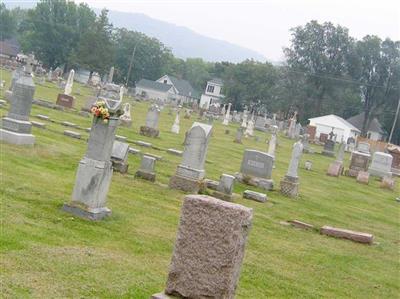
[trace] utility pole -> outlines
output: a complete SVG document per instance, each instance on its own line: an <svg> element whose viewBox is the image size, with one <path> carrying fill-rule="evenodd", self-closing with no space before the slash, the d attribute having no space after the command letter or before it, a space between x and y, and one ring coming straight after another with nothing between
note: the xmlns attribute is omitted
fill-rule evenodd
<svg viewBox="0 0 400 299"><path fill-rule="evenodd" d="M397 107L397 108L394 119L393 123L389 137L388 143L390 143L393 136L395 125L396 127L396 123L399 115L400 105L400 99L399 97L399 101Z"/></svg>
<svg viewBox="0 0 400 299"><path fill-rule="evenodd" d="M130 75L131 70L133 63L133 61L137 45L138 44L136 44L133 50L129 66L126 80L126 87L128 88L129 77Z"/></svg>

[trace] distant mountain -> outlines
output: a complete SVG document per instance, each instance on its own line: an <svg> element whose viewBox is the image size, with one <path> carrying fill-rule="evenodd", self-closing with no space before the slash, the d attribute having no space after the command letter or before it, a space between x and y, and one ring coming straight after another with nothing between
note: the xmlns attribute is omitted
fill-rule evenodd
<svg viewBox="0 0 400 299"><path fill-rule="evenodd" d="M264 62L267 60L263 55L253 50L224 41L204 36L186 27L179 26L163 21L154 19L143 14L126 12L113 11L109 10L109 18L115 27L124 27L128 29L141 32L151 37L155 37L172 50L173 54L177 57L182 58L201 58L207 61L214 62L221 61L240 62L247 59L252 59ZM2 0L8 8L13 8L18 6L24 8L33 8L36 4L37 0L24 1L22 0ZM101 9L91 8L98 14Z"/></svg>
<svg viewBox="0 0 400 299"><path fill-rule="evenodd" d="M252 58L265 63L266 58L255 51L224 41L204 36L187 28L151 18L143 14L135 13L129 13L113 11L109 11L109 18L115 27L124 27L128 29L141 32L151 37L155 37L171 49L174 55L180 58L198 57L211 62L221 61L240 62L246 59Z"/></svg>

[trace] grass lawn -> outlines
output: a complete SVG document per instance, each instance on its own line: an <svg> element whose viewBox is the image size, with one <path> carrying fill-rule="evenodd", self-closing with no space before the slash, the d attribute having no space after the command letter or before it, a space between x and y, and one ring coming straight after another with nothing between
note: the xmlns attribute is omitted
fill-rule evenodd
<svg viewBox="0 0 400 299"><path fill-rule="evenodd" d="M0 243L1 295L5 298L145 298L164 289L178 224L182 200L184 193L166 188L169 178L174 172L181 158L159 150L136 147L141 150L163 156L163 160L156 162L157 183L153 183L133 178L140 163L140 156L129 155L129 172L126 176L114 173L108 197L108 206L112 211L112 216L101 222L91 222L79 219L61 211L62 203L70 201L78 163L85 153L88 133L81 131L84 140L77 140L62 135L63 130L68 129L58 124L46 122L49 130L32 128L37 141L33 148L0 144L1 237ZM399 203L394 200L400 193L398 177L395 191L383 190L375 179L366 186L357 183L354 178L344 177L335 178L325 175L329 163L334 159L318 154L304 154L300 166L300 198L295 200L284 197L277 190L268 192L268 202L264 204L242 199L235 202L254 209L253 227L250 232L236 298L398 298L400 293L399 216ZM208 150L206 168L207 177L217 180L222 173L232 174L239 170L243 152L247 148L266 151L268 134L255 131L261 140L245 139L243 145L232 143L237 125L229 124L230 135L225 134L226 127L219 121L214 123L212 136ZM133 128L118 128L117 134L136 140L148 141L162 149L173 148L181 150L185 132L196 118L189 120L181 118L181 132L178 136L169 132L175 115L168 115L168 109L162 110L160 121L160 137L155 139L139 136L139 127L144 124L148 104L134 102L132 112ZM369 246L324 236L314 231L307 231L281 225L280 221L298 219L318 226L327 225L371 233L375 236L376 245ZM279 135L273 178L277 188L288 167L293 141ZM90 127L91 119L80 116L75 113L52 110L33 105L30 120L37 120L34 115L45 114L56 120L73 122L85 128ZM36 88L35 98L55 101L60 90L51 82ZM77 97L76 108L80 107L91 90L76 83L73 91L79 87L81 95ZM241 193L246 189L258 189L237 183L234 192ZM10 73L1 69L0 79L10 83ZM303 164L307 159L313 162L313 171L306 171ZM0 109L0 115L4 117L9 107ZM310 145L317 152L321 152L321 146ZM348 167L349 154L345 155L345 167Z"/></svg>

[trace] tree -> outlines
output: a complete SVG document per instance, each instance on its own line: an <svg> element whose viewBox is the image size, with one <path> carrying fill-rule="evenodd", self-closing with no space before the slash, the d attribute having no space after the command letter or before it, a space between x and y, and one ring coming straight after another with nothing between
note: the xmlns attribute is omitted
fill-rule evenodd
<svg viewBox="0 0 400 299"><path fill-rule="evenodd" d="M21 42L22 47L25 52L34 52L37 58L43 62L45 66L53 67L65 64L65 71L68 67L68 63L73 59L83 34L89 29L96 19L95 13L85 4L81 4L77 5L73 2L67 2L64 0L41 0L36 7L28 12L27 19L24 25L24 32L22 33Z"/></svg>
<svg viewBox="0 0 400 299"><path fill-rule="evenodd" d="M130 62L134 48L136 47L135 53L133 61L133 65L129 79L128 85L133 85L135 81L137 81L143 78L155 80L162 76L166 70L165 66L170 62L171 56L170 50L164 46L161 42L154 38L150 38L143 34L138 32L128 30L124 28L120 28L115 31L114 40L116 46L115 53L115 64L117 72L115 74L116 82L126 83L125 82Z"/></svg>
<svg viewBox="0 0 400 299"><path fill-rule="evenodd" d="M343 77L347 75L348 60L354 40L348 34L348 29L340 26L335 26L329 22L320 24L316 21L312 21L303 26L301 26L291 29L292 33L291 47L284 50L288 65L291 71L305 74L306 83L311 86L309 98L312 102L311 106L314 114L319 115L330 110L329 104L333 103L332 95L334 90L340 87L340 81L336 81L334 77ZM328 103L327 107L323 106Z"/></svg>
<svg viewBox="0 0 400 299"><path fill-rule="evenodd" d="M16 21L13 17L11 11L7 9L4 3L0 3L0 40L4 40L13 37L15 34L17 29L17 25Z"/></svg>
<svg viewBox="0 0 400 299"><path fill-rule="evenodd" d="M366 136L370 123L374 117L384 118L385 111L390 110L394 111L400 94L399 85L400 87L400 41L395 42L389 39L382 41L379 37L367 35L361 40L356 43L354 59L352 61L352 74L354 79L360 82L361 99L363 104L363 110L365 115L362 127L362 135Z"/></svg>
<svg viewBox="0 0 400 299"><path fill-rule="evenodd" d="M89 69L92 72L105 73L110 68L114 61L114 48L112 32L113 28L112 24L109 23L107 10L103 9L100 14L87 30L87 31L82 34L76 56L73 58L79 65Z"/></svg>

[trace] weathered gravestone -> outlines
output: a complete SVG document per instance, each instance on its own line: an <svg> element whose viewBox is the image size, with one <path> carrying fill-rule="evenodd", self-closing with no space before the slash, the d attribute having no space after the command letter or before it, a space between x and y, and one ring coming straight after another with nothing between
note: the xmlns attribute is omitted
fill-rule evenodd
<svg viewBox="0 0 400 299"><path fill-rule="evenodd" d="M11 99L11 106L7 116L2 119L2 123L0 131L0 140L8 143L20 145L33 145L35 142L35 136L31 134L32 125L29 120L32 104L33 97L35 90L35 85L31 76L32 70L33 57L29 56L25 70L14 84Z"/></svg>
<svg viewBox="0 0 400 299"><path fill-rule="evenodd" d="M373 155L371 163L368 169L369 174L373 176L376 176L381 178L386 177L391 177L392 175L391 168L393 157L389 154L382 152L375 152Z"/></svg>
<svg viewBox="0 0 400 299"><path fill-rule="evenodd" d="M240 143L241 145L242 141L243 133L243 128L241 127L240 126L237 130L236 135L234 141L236 143Z"/></svg>
<svg viewBox="0 0 400 299"><path fill-rule="evenodd" d="M236 204L220 200L212 197L200 195L189 195L185 197L181 212L180 222L169 271L165 292L152 295L152 299L162 299L171 298L167 295L183 298L233 299L239 278L241 265L243 260L247 236L251 227L253 214L252 209Z"/></svg>
<svg viewBox="0 0 400 299"><path fill-rule="evenodd" d="M255 129L261 131L265 132L266 130L266 118L262 116L257 116L256 118L255 125Z"/></svg>
<svg viewBox="0 0 400 299"><path fill-rule="evenodd" d="M177 166L176 174L170 179L169 186L174 189L179 189L188 192L197 193L203 186L203 180L205 176L204 164L205 163L208 145L211 136L212 126L202 123L194 122L190 130L186 134L184 145L185 146L181 164Z"/></svg>
<svg viewBox="0 0 400 299"><path fill-rule="evenodd" d="M129 103L125 103L123 107L123 113L120 117L121 125L122 126L130 128L132 125L131 110L131 106Z"/></svg>
<svg viewBox="0 0 400 299"><path fill-rule="evenodd" d="M67 82L65 86L64 93L62 94L58 94L57 100L56 103L57 105L62 106L68 108L73 108L75 99L74 97L70 95L72 91L73 82L74 76L74 70L72 69L69 74Z"/></svg>
<svg viewBox="0 0 400 299"><path fill-rule="evenodd" d="M312 143L315 141L316 137L316 131L317 127L316 126L308 125L307 128L307 134L309 134L309 141L310 139Z"/></svg>
<svg viewBox="0 0 400 299"><path fill-rule="evenodd" d="M112 211L106 207L106 200L112 176L112 166L111 157L115 136L115 132L118 125L121 105L118 94L112 94L115 90L114 86L106 85L104 90L107 97L99 97L99 99L105 102L105 106L111 115L106 123L101 117L94 116L89 138L87 152L79 164L76 176L76 179L71 202L64 204L63 209L64 210L80 217L86 218L90 220L99 220L109 215Z"/></svg>
<svg viewBox="0 0 400 299"><path fill-rule="evenodd" d="M345 142L341 142L336 160L330 164L328 169L327 171L327 175L332 176L338 177L339 175L343 174L343 163L344 153L346 145Z"/></svg>
<svg viewBox="0 0 400 299"><path fill-rule="evenodd" d="M245 133L245 137L251 136L252 138L254 135L254 121L252 117L248 122L247 125L246 129L244 135Z"/></svg>
<svg viewBox="0 0 400 299"><path fill-rule="evenodd" d="M325 141L324 147L322 152L322 156L323 155L334 157L335 155L335 144L334 140L330 139L329 139Z"/></svg>
<svg viewBox="0 0 400 299"><path fill-rule="evenodd" d="M143 155L141 162L141 164L139 170L135 173L135 177L137 177L154 182L156 178L155 169L154 171L155 167L156 158L147 155Z"/></svg>
<svg viewBox="0 0 400 299"><path fill-rule="evenodd" d="M356 181L363 184L369 184L369 173L365 171L359 171L356 178Z"/></svg>
<svg viewBox="0 0 400 299"><path fill-rule="evenodd" d="M175 120L173 125L171 129L171 132L175 134L179 134L180 130L180 114L179 116L180 111L181 110L177 109Z"/></svg>
<svg viewBox="0 0 400 299"><path fill-rule="evenodd" d="M254 150L245 150L244 155L242 161L240 172L235 174L236 178L241 182L247 184L259 187L266 190L272 190L273 186L272 173L274 158L272 155L260 151Z"/></svg>
<svg viewBox="0 0 400 299"><path fill-rule="evenodd" d="M366 142L359 142L357 145L356 151L357 150L359 152L370 154L370 144Z"/></svg>
<svg viewBox="0 0 400 299"><path fill-rule="evenodd" d="M128 158L129 148L129 144L119 141L115 140L113 144L112 152L111 157L112 166L114 170L123 174L127 173L129 165L127 162Z"/></svg>
<svg viewBox="0 0 400 299"><path fill-rule="evenodd" d="M369 153L365 153L356 151L351 153L351 158L350 165L348 170L344 173L348 176L353 177L357 177L359 171L367 171L368 167L369 161L371 157Z"/></svg>
<svg viewBox="0 0 400 299"><path fill-rule="evenodd" d="M298 173L298 167L301 157L303 150L303 146L301 141L297 141L293 146L292 155L289 165L288 171L284 178L280 181L280 190L283 195L290 197L297 197L298 195L299 182Z"/></svg>
<svg viewBox="0 0 400 299"><path fill-rule="evenodd" d="M320 133L319 137L319 141L325 144L329 137L329 135L325 133Z"/></svg>
<svg viewBox="0 0 400 299"><path fill-rule="evenodd" d="M272 126L271 129L271 138L269 142L268 153L270 155L274 157L275 160L275 153L277 142L277 133L278 127L276 126Z"/></svg>
<svg viewBox="0 0 400 299"><path fill-rule="evenodd" d="M158 106L153 104L154 105L151 105L148 111L146 119L146 125L140 127L140 134L145 136L152 137L158 137L159 135L159 131L158 126L159 120L160 110Z"/></svg>
<svg viewBox="0 0 400 299"><path fill-rule="evenodd" d="M233 193L232 195L234 185L235 177L231 175L226 174L222 174L219 181L216 191L213 192L213 196L220 199L228 201L232 201L233 197Z"/></svg>
<svg viewBox="0 0 400 299"><path fill-rule="evenodd" d="M224 125L228 125L229 123L229 121L231 106L233 104L229 103L228 106L226 113L224 116L224 119L222 124Z"/></svg>

